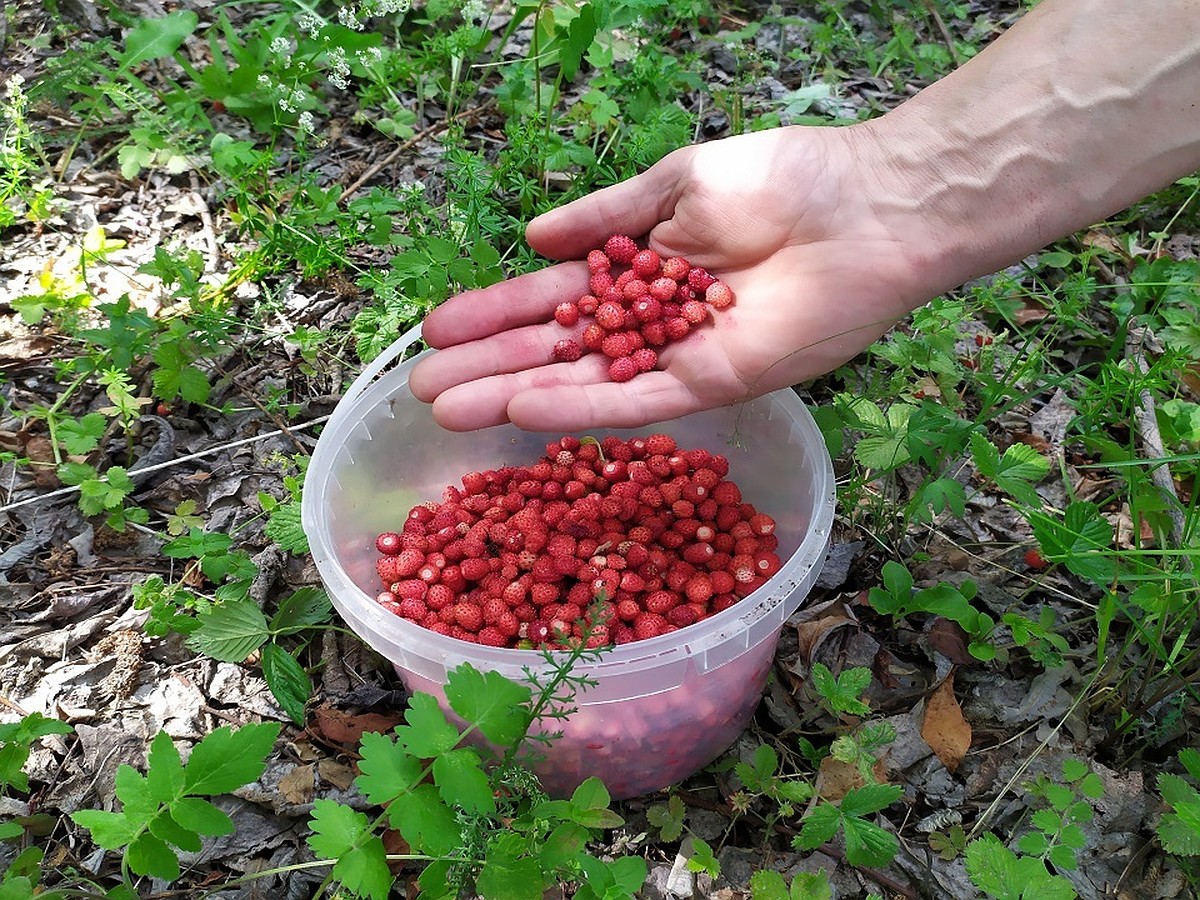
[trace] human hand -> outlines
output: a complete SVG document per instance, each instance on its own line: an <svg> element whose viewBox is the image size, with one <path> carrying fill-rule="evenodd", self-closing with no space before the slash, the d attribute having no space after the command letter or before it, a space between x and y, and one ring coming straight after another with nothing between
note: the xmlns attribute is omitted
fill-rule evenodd
<svg viewBox="0 0 1200 900"><path fill-rule="evenodd" d="M646 172L535 219L526 230L531 247L550 258L579 260L613 233L648 236L649 246L663 256L682 256L722 278L736 293L735 305L715 314L715 320L661 350L658 369L619 384L608 379L606 358L594 353L572 363L551 362L552 345L572 331L553 322L554 306L587 292L586 263L568 262L455 297L429 314L422 335L439 351L417 365L409 377L414 396L433 403L434 418L451 430L467 430L509 421L532 431L574 431L596 426L634 427L740 401L820 375L853 357L941 285L926 294L920 264L921 225L917 209L888 201L871 156L872 135L855 128L783 128L677 150Z"/></svg>

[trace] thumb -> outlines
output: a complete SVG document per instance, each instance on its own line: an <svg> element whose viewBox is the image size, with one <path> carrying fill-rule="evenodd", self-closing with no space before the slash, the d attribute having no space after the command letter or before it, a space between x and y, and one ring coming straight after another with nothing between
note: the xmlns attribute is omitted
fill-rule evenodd
<svg viewBox="0 0 1200 900"><path fill-rule="evenodd" d="M551 259L571 259L584 257L588 251L601 247L609 235L618 234L640 237L673 215L681 181L693 148L688 147L673 152L644 172L615 185L600 190L539 216L530 222L526 230L526 240L535 251Z"/></svg>

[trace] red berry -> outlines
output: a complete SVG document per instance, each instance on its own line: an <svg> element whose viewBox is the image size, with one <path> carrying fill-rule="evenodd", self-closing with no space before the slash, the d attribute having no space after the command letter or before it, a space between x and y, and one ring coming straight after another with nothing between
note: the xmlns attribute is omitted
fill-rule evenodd
<svg viewBox="0 0 1200 900"><path fill-rule="evenodd" d="M629 356L631 352L631 343L625 332L618 332L609 335L603 340L601 349L604 355L612 359L616 359Z"/></svg>
<svg viewBox="0 0 1200 900"><path fill-rule="evenodd" d="M609 237L604 246L604 252L613 263L630 264L639 251L636 242L628 236L616 234Z"/></svg>
<svg viewBox="0 0 1200 900"><path fill-rule="evenodd" d="M636 253L630 262L631 270L643 279L657 275L659 271L661 262L659 255L650 248Z"/></svg>
<svg viewBox="0 0 1200 900"><path fill-rule="evenodd" d="M674 438L667 434L663 433L658 433L650 435L646 439L646 449L648 454L652 455L657 455L668 456L675 452L677 446Z"/></svg>
<svg viewBox="0 0 1200 900"><path fill-rule="evenodd" d="M648 294L649 288L646 282L639 279L632 279L625 284L622 288L622 296L628 300L633 301Z"/></svg>
<svg viewBox="0 0 1200 900"><path fill-rule="evenodd" d="M690 331L691 325L688 320L681 316L673 318L667 320L665 324L666 337L670 340L679 340L686 336Z"/></svg>
<svg viewBox="0 0 1200 900"><path fill-rule="evenodd" d="M576 305L580 315L594 315L599 305L599 299L591 294L585 294L579 300Z"/></svg>
<svg viewBox="0 0 1200 900"><path fill-rule="evenodd" d="M647 323L654 321L660 318L662 309L660 301L652 295L651 296L639 298L632 304L631 309L635 318L638 322Z"/></svg>
<svg viewBox="0 0 1200 900"><path fill-rule="evenodd" d="M641 613L633 624L635 640L642 640L652 638L665 633L668 623L662 615L651 613Z"/></svg>
<svg viewBox="0 0 1200 900"><path fill-rule="evenodd" d="M555 343L552 354L554 360L559 361L572 362L578 360L582 355L582 349L577 341L570 339L564 339Z"/></svg>
<svg viewBox="0 0 1200 900"><path fill-rule="evenodd" d="M734 295L732 289L722 281L715 281L705 290L705 300L716 309L722 309L726 308L732 304L734 300Z"/></svg>
<svg viewBox="0 0 1200 900"><path fill-rule="evenodd" d="M609 376L612 381L617 382L625 382L631 380L638 372L637 365L628 357L623 357L618 359L614 359L609 368Z"/></svg>
<svg viewBox="0 0 1200 900"><path fill-rule="evenodd" d="M687 280L688 286L698 294L703 294L712 283L717 280L702 267L692 267L687 274Z"/></svg>
<svg viewBox="0 0 1200 900"><path fill-rule="evenodd" d="M473 633L479 631L483 624L483 616L481 608L475 604L467 602L459 602L453 606L455 622L467 631Z"/></svg>
<svg viewBox="0 0 1200 900"><path fill-rule="evenodd" d="M578 322L580 314L580 310L577 304L572 302L565 302L560 304L555 308L554 317L557 322L565 327L572 327Z"/></svg>
<svg viewBox="0 0 1200 900"><path fill-rule="evenodd" d="M592 274L589 280L589 293L600 298L613 288L614 280L609 272L605 271L601 271Z"/></svg>
<svg viewBox="0 0 1200 900"><path fill-rule="evenodd" d="M590 274L594 274L598 272L607 271L611 268L611 261L607 255L601 250L591 250L587 256L587 263Z"/></svg>
<svg viewBox="0 0 1200 900"><path fill-rule="evenodd" d="M667 332L664 323L660 320L656 320L645 323L642 327L641 333L646 343L651 346L662 346L666 344L668 339Z"/></svg>
<svg viewBox="0 0 1200 900"><path fill-rule="evenodd" d="M674 280L665 277L661 277L653 280L650 284L649 289L650 296L659 301L667 301L672 299L676 294L678 286Z"/></svg>
<svg viewBox="0 0 1200 900"><path fill-rule="evenodd" d="M379 535L376 540L376 547L379 552L388 555L396 555L402 550L402 538L400 534L393 532L386 532Z"/></svg>
<svg viewBox="0 0 1200 900"><path fill-rule="evenodd" d="M1024 552L1024 559L1025 563L1029 568L1040 570L1045 568L1050 564L1039 550L1034 547Z"/></svg>
<svg viewBox="0 0 1200 900"><path fill-rule="evenodd" d="M709 310L705 304L696 300L690 300L681 305L681 315L690 325L697 325L702 323L708 318Z"/></svg>
<svg viewBox="0 0 1200 900"><path fill-rule="evenodd" d="M595 315L596 324L609 331L618 331L624 326L625 316L625 311L620 304L605 300L598 308Z"/></svg>
<svg viewBox="0 0 1200 900"><path fill-rule="evenodd" d="M602 343L607 333L603 327L595 322L587 325L581 338L582 345L590 350L597 351L601 349Z"/></svg>
<svg viewBox="0 0 1200 900"><path fill-rule="evenodd" d="M656 352L648 348L642 348L633 352L630 357L637 367L639 372L647 372L655 368L658 360L658 356Z"/></svg>
<svg viewBox="0 0 1200 900"><path fill-rule="evenodd" d="M684 257L671 257L662 260L661 267L661 272L663 276L678 282L686 278L691 268L690 264Z"/></svg>

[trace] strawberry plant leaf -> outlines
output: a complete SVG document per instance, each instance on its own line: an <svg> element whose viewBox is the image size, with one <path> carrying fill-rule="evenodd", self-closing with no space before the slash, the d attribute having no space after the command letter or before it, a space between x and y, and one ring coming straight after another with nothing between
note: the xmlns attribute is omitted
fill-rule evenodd
<svg viewBox="0 0 1200 900"><path fill-rule="evenodd" d="M683 801L676 795L672 793L666 806L658 805L650 807L647 811L647 818L651 825L659 829L660 840L669 842L677 840L683 832L686 810Z"/></svg>
<svg viewBox="0 0 1200 900"><path fill-rule="evenodd" d="M460 807L466 811L486 815L494 813L496 808L494 793L486 774L482 770L478 753L469 747L445 751L434 760L432 770L435 782L444 801L451 807Z"/></svg>
<svg viewBox="0 0 1200 900"><path fill-rule="evenodd" d="M355 783L372 804L382 806L386 805L396 798L410 791L422 778L422 768L420 762L412 756L401 751L390 737L378 733L368 732L363 734L359 744L361 757L358 767L361 774L355 779Z"/></svg>
<svg viewBox="0 0 1200 900"><path fill-rule="evenodd" d="M790 895L787 884L780 873L771 869L758 870L751 876L749 884L751 895L751 900L790 900Z"/></svg>
<svg viewBox="0 0 1200 900"><path fill-rule="evenodd" d="M287 715L299 726L305 722L305 708L313 689L311 680L307 673L294 656L274 642L269 642L262 647L262 665L264 677L273 695Z"/></svg>
<svg viewBox="0 0 1200 900"><path fill-rule="evenodd" d="M1185 748L1179 752L1178 757L1181 763L1189 774L1195 779L1200 780L1200 751L1192 748Z"/></svg>
<svg viewBox="0 0 1200 900"><path fill-rule="evenodd" d="M793 841L794 845L800 850L813 850L832 839L836 834L842 819L842 814L838 808L828 803L820 803L805 817L800 833Z"/></svg>
<svg viewBox="0 0 1200 900"><path fill-rule="evenodd" d="M568 868L583 851L590 836L588 830L581 825L571 822L560 822L546 838L539 852L539 862L544 871L553 872Z"/></svg>
<svg viewBox="0 0 1200 900"><path fill-rule="evenodd" d="M266 642L270 636L265 616L257 604L248 599L229 601L203 609L197 617L200 626L188 637L186 643L189 648L223 662L241 662Z"/></svg>
<svg viewBox="0 0 1200 900"><path fill-rule="evenodd" d="M459 731L446 718L436 699L431 694L417 693L409 697L409 709L405 713L406 726L399 726L395 730L401 745L414 756L422 759L436 757L454 747L460 739Z"/></svg>
<svg viewBox="0 0 1200 900"><path fill-rule="evenodd" d="M845 816L861 816L881 811L897 801L903 794L903 789L898 785L874 784L852 789L845 794L840 806L841 813Z"/></svg>
<svg viewBox="0 0 1200 900"><path fill-rule="evenodd" d="M898 840L894 835L880 827L864 819L853 816L844 816L842 822L845 836L846 858L852 865L874 867L885 866L895 858L899 848Z"/></svg>
<svg viewBox="0 0 1200 900"><path fill-rule="evenodd" d="M107 426L107 419L100 412L89 413L78 419L67 419L59 422L56 430L59 441L70 455L83 455L89 453L96 448Z"/></svg>
<svg viewBox="0 0 1200 900"><path fill-rule="evenodd" d="M506 838L516 838L516 835L502 833L495 839L489 842L484 863L477 880L476 887L478 894L491 900L541 900L546 885L538 861L523 855L523 842L519 839L512 841Z"/></svg>
<svg viewBox="0 0 1200 900"><path fill-rule="evenodd" d="M256 780L264 772L266 757L271 751L280 729L277 723L245 724L235 731L228 726L221 726L206 736L194 747L185 767L185 785L188 793L212 795L227 793Z"/></svg>
<svg viewBox="0 0 1200 900"><path fill-rule="evenodd" d="M232 833L235 829L234 823L226 813L207 800L193 797L180 797L172 802L169 807L172 817L184 827L205 836L218 836Z"/></svg>
<svg viewBox="0 0 1200 900"><path fill-rule="evenodd" d="M1031 446L1018 442L1009 446L1001 457L995 446L977 431L971 435L970 446L973 458L980 475L992 481L997 487L1028 506L1041 507L1041 501L1033 487L1034 483L1041 480L1049 471L1049 462Z"/></svg>
<svg viewBox="0 0 1200 900"><path fill-rule="evenodd" d="M429 784L421 784L404 794L402 802L395 802L388 808L389 820L397 829L414 850L433 856L450 854L462 841L462 829L454 809L447 805L440 795L437 788Z"/></svg>
<svg viewBox="0 0 1200 900"><path fill-rule="evenodd" d="M445 691L447 700L454 711L469 723L475 725L490 741L501 746L513 744L525 735L531 720L527 706L532 694L531 688L513 681L496 672L483 673L465 662L449 672Z"/></svg>
<svg viewBox="0 0 1200 900"><path fill-rule="evenodd" d="M279 505L271 511L265 530L266 536L286 551L296 554L308 553L309 544L301 523L301 502L293 500Z"/></svg>
<svg viewBox="0 0 1200 900"><path fill-rule="evenodd" d="M177 855L165 842L147 831L142 831L129 845L126 852L126 859L130 869L139 875L150 875L171 882L179 878L181 873Z"/></svg>
<svg viewBox="0 0 1200 900"><path fill-rule="evenodd" d="M791 892L791 900L833 900L832 887L829 882L828 873L822 870L817 872L797 872L793 877Z"/></svg>
<svg viewBox="0 0 1200 900"><path fill-rule="evenodd" d="M1200 804L1181 804L1161 817L1156 830L1163 847L1167 852L1180 856L1200 856Z"/></svg>
<svg viewBox="0 0 1200 900"><path fill-rule="evenodd" d="M295 591L281 602L277 611L270 621L270 631L275 632L287 632L324 624L329 621L332 609L332 604L326 592L318 588L304 587Z"/></svg>
<svg viewBox="0 0 1200 900"><path fill-rule="evenodd" d="M947 512L959 518L964 517L966 499L965 490L962 484L953 478L941 477L925 485L914 500L914 507L919 511L928 511L934 515Z"/></svg>

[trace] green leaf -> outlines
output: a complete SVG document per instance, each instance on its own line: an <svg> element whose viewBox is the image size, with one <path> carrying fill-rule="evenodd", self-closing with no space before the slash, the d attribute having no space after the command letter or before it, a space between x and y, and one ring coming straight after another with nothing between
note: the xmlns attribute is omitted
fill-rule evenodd
<svg viewBox="0 0 1200 900"><path fill-rule="evenodd" d="M846 848L846 859L854 866L882 867L888 864L896 857L899 847L897 838L889 832L865 820L851 816L845 816L843 820Z"/></svg>
<svg viewBox="0 0 1200 900"><path fill-rule="evenodd" d="M1200 780L1200 751L1192 748L1185 748L1179 752L1178 757L1181 763L1189 774L1195 779Z"/></svg>
<svg viewBox="0 0 1200 900"><path fill-rule="evenodd" d="M539 852L539 860L543 870L551 872L569 868L583 851L590 836L589 831L582 826L571 822L560 822L546 838Z"/></svg>
<svg viewBox="0 0 1200 900"><path fill-rule="evenodd" d="M25 829L20 823L13 821L0 821L0 840L8 840L24 836Z"/></svg>
<svg viewBox="0 0 1200 900"><path fill-rule="evenodd" d="M611 802L611 795L601 779L595 776L591 776L583 781L573 792L570 802L577 808L589 810L607 810Z"/></svg>
<svg viewBox="0 0 1200 900"><path fill-rule="evenodd" d="M296 554L308 553L309 547L301 522L301 504L297 500L278 505L270 514L265 530L265 535L286 551Z"/></svg>
<svg viewBox="0 0 1200 900"><path fill-rule="evenodd" d="M835 678L827 667L820 663L814 663L810 673L814 687L820 696L827 700L835 712L856 715L867 715L870 710L869 706L858 698L864 689L869 685L871 678L870 670L864 667L857 667L845 670Z"/></svg>
<svg viewBox="0 0 1200 900"><path fill-rule="evenodd" d="M1059 869L1070 871L1078 868L1077 851L1069 846L1063 845L1058 845L1050 848L1048 854L1048 858L1051 863Z"/></svg>
<svg viewBox="0 0 1200 900"><path fill-rule="evenodd" d="M292 654L273 642L269 642L262 646L262 665L264 677L273 695L287 715L298 725L303 725L305 720L305 707L312 694L313 686L308 674Z"/></svg>
<svg viewBox="0 0 1200 900"><path fill-rule="evenodd" d="M189 793L211 795L227 793L254 781L263 774L266 758L271 751L280 729L278 723L257 723L244 725L234 732L229 726L221 726L203 738L193 749L185 768L185 784Z"/></svg>
<svg viewBox="0 0 1200 900"><path fill-rule="evenodd" d="M367 816L337 802L322 798L314 801L310 826L313 833L307 837L308 846L319 858L336 858L332 876L350 891L377 900L387 900L394 880L388 867L385 849L381 839L372 833Z"/></svg>
<svg viewBox="0 0 1200 900"><path fill-rule="evenodd" d="M1063 761L1062 768L1063 779L1068 782L1073 782L1083 778L1089 772L1086 764L1080 760L1073 758L1069 758Z"/></svg>
<svg viewBox="0 0 1200 900"><path fill-rule="evenodd" d="M690 842L690 854L687 864L689 871L706 873L715 878L720 875L720 865L714 854L711 846L705 841L697 837L693 837ZM644 861L639 857L625 857L624 859L634 859L644 864L641 870L643 881L645 877ZM641 882L637 882L633 890L640 886Z"/></svg>
<svg viewBox="0 0 1200 900"><path fill-rule="evenodd" d="M146 823L158 811L160 803L152 797L149 779L128 765L123 764L118 767L115 777L115 795L123 802L125 815L132 821Z"/></svg>
<svg viewBox="0 0 1200 900"><path fill-rule="evenodd" d="M545 885L540 867L537 860L516 855L507 851L500 841L491 841L488 846L484 863L477 880L476 887L478 894L491 900L542 900Z"/></svg>
<svg viewBox="0 0 1200 900"><path fill-rule="evenodd" d="M170 804L171 815L181 825L204 836L218 836L232 833L235 829L234 823L226 813L207 800L200 798L182 797Z"/></svg>
<svg viewBox="0 0 1200 900"><path fill-rule="evenodd" d="M71 814L71 819L76 823L90 832L93 842L103 849L114 850L123 847L133 839L141 828L141 823L132 822L122 813L85 809Z"/></svg>
<svg viewBox="0 0 1200 900"><path fill-rule="evenodd" d="M107 426L107 418L99 413L89 413L77 420L67 419L59 422L56 430L58 439L70 455L81 455L89 453L96 448Z"/></svg>
<svg viewBox="0 0 1200 900"><path fill-rule="evenodd" d="M751 895L751 900L791 900L787 884L780 873L771 869L765 869L754 872L749 883Z"/></svg>
<svg viewBox="0 0 1200 900"><path fill-rule="evenodd" d="M949 512L960 519L964 516L966 499L965 490L962 484L953 478L941 477L926 485L922 489L915 504L919 508L924 508L935 514Z"/></svg>
<svg viewBox="0 0 1200 900"><path fill-rule="evenodd" d="M681 835L683 830L686 810L683 801L676 795L672 793L666 806L658 805L650 807L647 811L647 818L650 824L659 830L659 836L662 841L668 842L677 840Z"/></svg>
<svg viewBox="0 0 1200 900"><path fill-rule="evenodd" d="M800 850L814 850L830 840L835 836L842 821L842 814L838 808L828 803L821 803L812 810L804 820L800 833L793 841L794 845Z"/></svg>
<svg viewBox="0 0 1200 900"><path fill-rule="evenodd" d="M468 812L489 815L495 812L495 799L491 785L480 764L478 753L470 748L461 748L444 752L434 760L432 768L434 779L440 793L447 805L460 807Z"/></svg>
<svg viewBox="0 0 1200 900"><path fill-rule="evenodd" d="M904 403L894 403L887 411L885 421L875 423L874 433L870 436L860 439L855 446L854 455L860 464L867 468L883 471L888 471L897 468L911 458L907 437L907 422L917 407Z"/></svg>
<svg viewBox="0 0 1200 900"><path fill-rule="evenodd" d="M832 888L830 884L827 871L822 870L817 872L797 872L793 877L791 889L791 900L833 900Z"/></svg>
<svg viewBox="0 0 1200 900"><path fill-rule="evenodd" d="M399 749L391 738L381 734L369 732L363 734L360 743L361 758L358 765L361 774L355 779L355 783L372 804L383 806L412 789L422 778L422 767L417 759Z"/></svg>
<svg viewBox="0 0 1200 900"><path fill-rule="evenodd" d="M277 611L270 621L270 629L275 632L310 627L324 624L330 620L332 605L326 592L318 588L304 587L295 591L281 602Z"/></svg>
<svg viewBox="0 0 1200 900"><path fill-rule="evenodd" d="M228 601L202 610L198 616L199 628L188 637L186 644L189 648L224 662L241 662L266 642L270 636L265 616L257 604L248 599Z"/></svg>
<svg viewBox="0 0 1200 900"><path fill-rule="evenodd" d="M1045 853L1049 847L1049 842L1046 835L1042 832L1038 831L1032 831L1022 836L1018 843L1018 845L1022 853L1033 856L1040 856Z"/></svg>
<svg viewBox="0 0 1200 900"><path fill-rule="evenodd" d="M1033 483L1041 480L1049 472L1049 462L1029 445L1017 442L1009 446L1001 456L996 448L981 434L977 432L971 435L970 446L977 469L982 476L991 480L1001 489L1028 506L1041 507L1041 501L1033 487Z"/></svg>
<svg viewBox="0 0 1200 900"><path fill-rule="evenodd" d="M1181 856L1200 856L1200 804L1182 804L1172 812L1165 813L1160 819L1156 830L1164 849L1169 853Z"/></svg>
<svg viewBox="0 0 1200 900"><path fill-rule="evenodd" d="M874 784L852 789L846 793L840 805L841 813L845 816L861 816L881 811L897 801L903 794L903 788L898 785Z"/></svg>
<svg viewBox="0 0 1200 900"><path fill-rule="evenodd" d="M149 828L150 833L164 841L188 852L198 852L203 848L198 834L190 829L183 828L171 815L169 811L164 809L159 811L150 821Z"/></svg>
<svg viewBox="0 0 1200 900"><path fill-rule="evenodd" d="M462 841L462 830L454 810L443 800L436 787L429 784L419 784L388 807L389 820L415 851L437 857L451 853Z"/></svg>
<svg viewBox="0 0 1200 900"><path fill-rule="evenodd" d="M129 69L144 62L172 55L196 29L199 19L197 14L189 10L171 12L164 17L140 20L126 37L123 52L119 58L122 69Z"/></svg>
<svg viewBox="0 0 1200 900"><path fill-rule="evenodd" d="M177 855L164 841L148 832L142 832L129 845L126 855L126 859L131 870L140 875L151 875L169 882L176 880L181 874Z"/></svg>
<svg viewBox="0 0 1200 900"><path fill-rule="evenodd" d="M531 697L531 687L513 681L496 672L482 673L465 662L449 672L445 691L447 700L454 711L466 721L477 726L490 741L501 746L513 744L524 736L530 723L530 715L527 706Z"/></svg>
<svg viewBox="0 0 1200 900"><path fill-rule="evenodd" d="M169 803L183 793L184 773L180 756L170 736L164 731L160 731L153 740L149 748L147 777L150 797L159 803Z"/></svg>
<svg viewBox="0 0 1200 900"><path fill-rule="evenodd" d="M451 749L458 743L460 736L458 729L448 721L436 698L427 693L416 693L409 698L409 709L405 713L406 726L398 726L395 731L401 744L409 753L419 758L430 758L435 757Z"/></svg>

